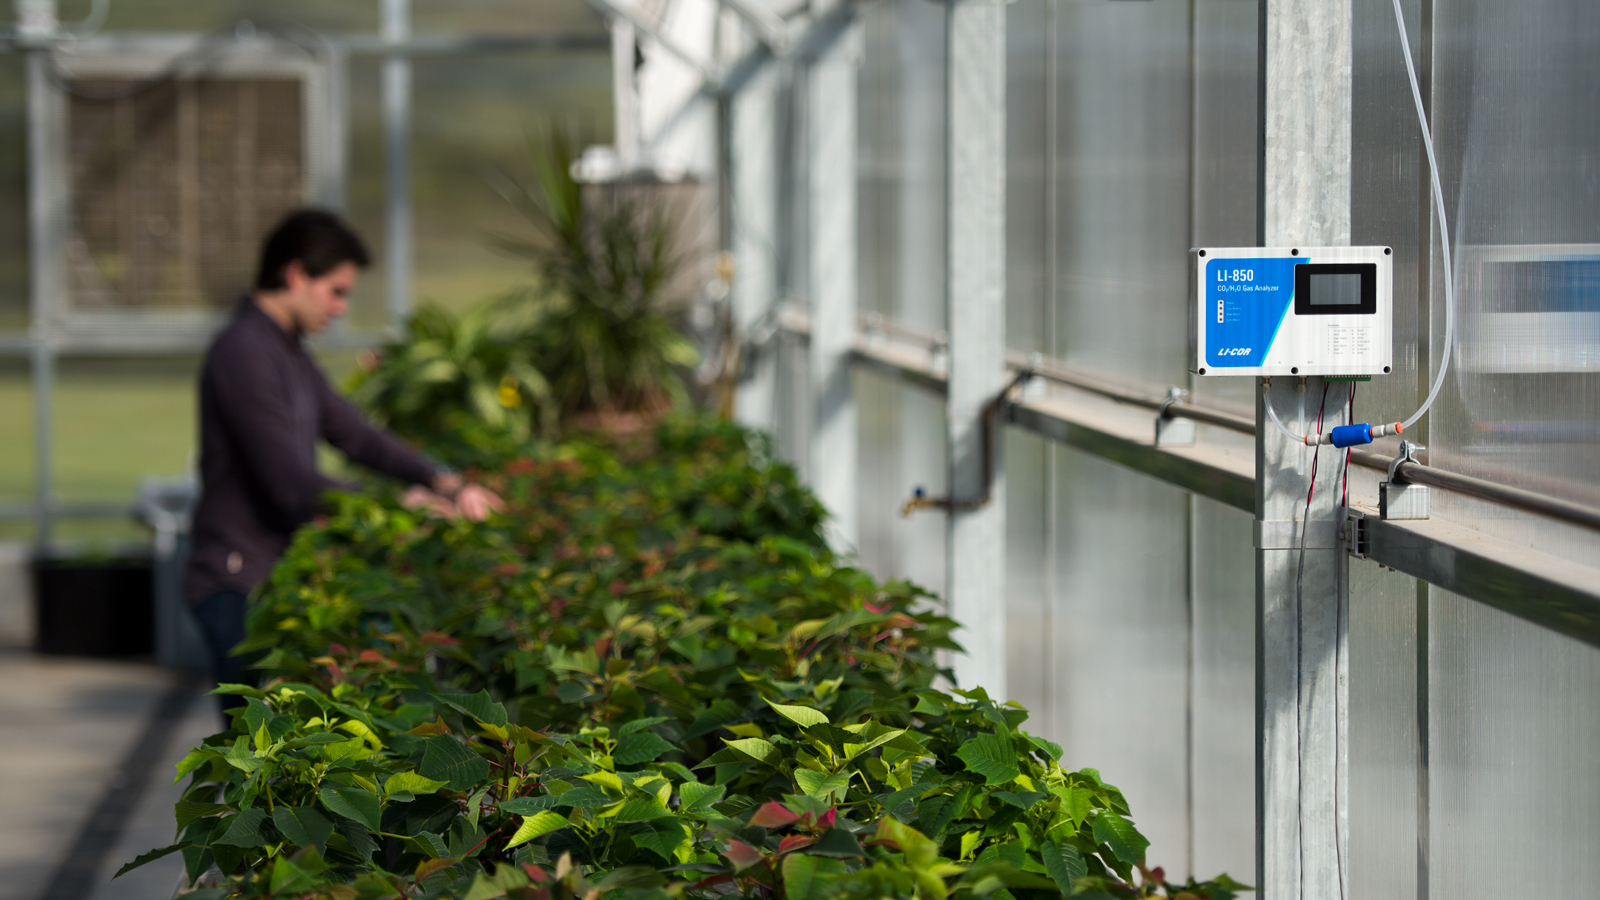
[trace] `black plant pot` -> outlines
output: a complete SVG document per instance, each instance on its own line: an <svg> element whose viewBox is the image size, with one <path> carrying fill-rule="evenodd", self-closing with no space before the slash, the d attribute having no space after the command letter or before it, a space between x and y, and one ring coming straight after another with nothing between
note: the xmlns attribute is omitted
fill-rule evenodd
<svg viewBox="0 0 1600 900"><path fill-rule="evenodd" d="M154 615L151 561L147 558L118 558L108 560L36 559L32 564L37 630L35 648L41 653L90 656L120 656L148 654L154 651Z"/></svg>

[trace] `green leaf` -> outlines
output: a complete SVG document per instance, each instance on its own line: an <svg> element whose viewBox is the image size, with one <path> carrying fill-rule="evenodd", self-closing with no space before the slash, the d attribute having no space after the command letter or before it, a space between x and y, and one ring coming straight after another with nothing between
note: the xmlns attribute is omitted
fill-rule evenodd
<svg viewBox="0 0 1600 900"><path fill-rule="evenodd" d="M524 816L521 824L504 849L509 849L523 843L570 826L570 822L563 816L555 812L546 810L531 816Z"/></svg>
<svg viewBox="0 0 1600 900"><path fill-rule="evenodd" d="M984 777L987 785L1003 784L1014 779L1020 774L1014 749L1009 737L994 733L985 733L978 735L964 745L955 755L965 763L967 769Z"/></svg>
<svg viewBox="0 0 1600 900"><path fill-rule="evenodd" d="M668 863L674 862L674 852L689 836L689 831L678 819L668 817L654 819L638 824L630 834L635 845L652 852Z"/></svg>
<svg viewBox="0 0 1600 900"><path fill-rule="evenodd" d="M725 746L743 758L777 767L782 759L782 754L774 745L765 740L758 738L745 738L725 742Z"/></svg>
<svg viewBox="0 0 1600 900"><path fill-rule="evenodd" d="M256 809L241 810L237 815L225 820L227 827L221 838L212 841L213 846L217 844L249 848L263 846L268 842L260 829L267 817L264 811Z"/></svg>
<svg viewBox="0 0 1600 900"><path fill-rule="evenodd" d="M1093 824L1093 834L1096 842L1106 844L1119 859L1128 864L1142 863L1149 842L1134 826L1132 822L1109 810L1102 809L1096 814Z"/></svg>
<svg viewBox="0 0 1600 900"><path fill-rule="evenodd" d="M446 786L448 782L428 778L414 772L401 772L389 777L384 784L384 793L392 795L397 793L420 794L430 794Z"/></svg>
<svg viewBox="0 0 1600 900"><path fill-rule="evenodd" d="M333 812L365 825L372 833L381 831L381 817L380 802L377 795L364 789L355 787L324 787L318 796L324 807Z"/></svg>
<svg viewBox="0 0 1600 900"><path fill-rule="evenodd" d="M615 822L620 823L642 822L673 815L656 797L635 797L625 802L615 815Z"/></svg>
<svg viewBox="0 0 1600 900"><path fill-rule="evenodd" d="M341 817L337 826L339 831L350 845L353 851L364 860L369 860L378 848L377 843L362 824L353 820Z"/></svg>
<svg viewBox="0 0 1600 900"><path fill-rule="evenodd" d="M314 807L296 807L278 806L273 810L272 821L282 835L299 847L323 847L333 831L333 824Z"/></svg>
<svg viewBox="0 0 1600 900"><path fill-rule="evenodd" d="M684 736L686 740L708 734L740 718L740 711L737 705L727 699L719 699L710 704L691 724Z"/></svg>
<svg viewBox="0 0 1600 900"><path fill-rule="evenodd" d="M228 807L221 804L180 801L175 804L176 827L180 832L190 823L204 817L226 812Z"/></svg>
<svg viewBox="0 0 1600 900"><path fill-rule="evenodd" d="M918 824L920 831L938 840L949 823L964 809L973 789L971 785L963 786L955 795L933 797L922 801L918 808Z"/></svg>
<svg viewBox="0 0 1600 900"><path fill-rule="evenodd" d="M1073 821L1075 826L1080 826L1093 809L1094 794L1091 789L1075 785L1065 789L1063 799L1063 810Z"/></svg>
<svg viewBox="0 0 1600 900"><path fill-rule="evenodd" d="M435 699L484 724L504 728L508 725L507 712L502 704L492 701L487 691L481 691L476 694L433 694Z"/></svg>
<svg viewBox="0 0 1600 900"><path fill-rule="evenodd" d="M799 767L794 772L794 779L805 795L829 800L835 804L844 802L851 775L847 772L829 774Z"/></svg>
<svg viewBox="0 0 1600 900"><path fill-rule="evenodd" d="M624 737L665 722L672 721L671 717L657 716L633 720L621 726L618 730L618 737Z"/></svg>
<svg viewBox="0 0 1600 900"><path fill-rule="evenodd" d="M176 843L163 848L154 849L138 856L132 861L122 866L113 876L113 880L125 873L188 847L189 843Z"/></svg>
<svg viewBox="0 0 1600 900"><path fill-rule="evenodd" d="M673 749L673 745L655 733L647 731L627 735L620 741L613 754L614 763L619 766L630 766L648 762Z"/></svg>
<svg viewBox="0 0 1600 900"><path fill-rule="evenodd" d="M427 739L423 760L418 770L424 777L445 782L451 790L467 791L489 778L491 770L489 763L448 734Z"/></svg>
<svg viewBox="0 0 1600 900"><path fill-rule="evenodd" d="M1075 890L1075 882L1087 876L1087 866L1078 850L1070 844L1060 844L1052 842L1044 842L1040 848L1041 858L1048 874L1064 894L1072 894Z"/></svg>
<svg viewBox="0 0 1600 900"><path fill-rule="evenodd" d="M708 808L723 798L726 788L722 785L707 785L694 782L685 782L679 788L681 803L679 812L693 812Z"/></svg>
<svg viewBox="0 0 1600 900"><path fill-rule="evenodd" d="M827 894L825 885L829 878L847 873L846 864L840 860L816 856L791 853L784 858L782 866L783 883L786 900L817 900Z"/></svg>
<svg viewBox="0 0 1600 900"><path fill-rule="evenodd" d="M1032 735L1025 735L1028 741L1036 748L1043 752L1051 762L1058 762L1064 752L1061 745Z"/></svg>
<svg viewBox="0 0 1600 900"><path fill-rule="evenodd" d="M794 705L780 705L767 700L768 705L782 717L804 728L819 725L827 725L831 723L828 717L822 712L814 708Z"/></svg>
<svg viewBox="0 0 1600 900"><path fill-rule="evenodd" d="M815 843L805 848L801 852L819 856L841 858L855 858L864 857L865 853L856 837L845 828L832 828Z"/></svg>
<svg viewBox="0 0 1600 900"><path fill-rule="evenodd" d="M554 801L553 807L596 808L607 806L616 802L614 798L610 797L597 787L585 784L571 789L557 796Z"/></svg>
<svg viewBox="0 0 1600 900"><path fill-rule="evenodd" d="M1030 809L1033 805L1041 800L1045 799L1050 795L1040 792L1024 792L1020 794L1007 791L994 792L991 796L1013 806L1026 810Z"/></svg>
<svg viewBox="0 0 1600 900"><path fill-rule="evenodd" d="M557 802L557 797L550 795L542 795L535 797L525 797L502 801L497 804L499 809L509 814L526 816L533 815L538 812L554 808Z"/></svg>

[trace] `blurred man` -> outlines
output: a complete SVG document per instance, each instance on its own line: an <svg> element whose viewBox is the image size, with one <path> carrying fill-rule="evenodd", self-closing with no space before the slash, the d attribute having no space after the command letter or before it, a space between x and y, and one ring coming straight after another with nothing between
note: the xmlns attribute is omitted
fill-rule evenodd
<svg viewBox="0 0 1600 900"><path fill-rule="evenodd" d="M200 380L201 498L194 519L185 593L209 646L215 678L221 683L242 682L242 661L228 653L244 637L247 596L264 580L287 547L293 531L322 510L325 491L352 487L316 471L316 443L322 438L358 464L413 485L404 499L411 505L481 520L502 505L499 497L411 449L393 435L368 423L353 405L336 393L303 346L305 337L319 333L345 312L360 271L370 263L369 254L358 236L335 215L307 209L288 216L265 241L253 294L241 298L231 321L215 338L205 357ZM223 696L223 710L245 702L238 696Z"/></svg>

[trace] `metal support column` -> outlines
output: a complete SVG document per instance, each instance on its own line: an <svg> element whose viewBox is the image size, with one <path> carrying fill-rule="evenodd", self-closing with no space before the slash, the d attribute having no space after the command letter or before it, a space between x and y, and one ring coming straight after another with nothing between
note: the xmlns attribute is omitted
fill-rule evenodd
<svg viewBox="0 0 1600 900"><path fill-rule="evenodd" d="M749 426L769 430L774 427L775 343L772 339L753 345L750 339L776 335L772 317L778 296L778 176L777 117L781 80L778 62L764 65L729 102L732 151L729 155L731 197L724 198L730 212L732 250L735 262L732 298L735 336L750 358L740 361L744 369L735 400L735 418ZM751 335L759 329L766 335Z"/></svg>
<svg viewBox="0 0 1600 900"><path fill-rule="evenodd" d="M858 258L857 221L857 89L860 54L860 25L853 23L816 57L808 69L807 128L810 144L808 165L811 329L809 368L815 416L811 432L809 479L830 514L829 537L834 548L854 551L858 538L858 421L849 363L857 327Z"/></svg>
<svg viewBox="0 0 1600 900"><path fill-rule="evenodd" d="M387 308L390 327L398 334L412 310L413 241L410 171L411 62L403 50L397 49L385 59L382 72L382 95L387 166L386 239ZM410 39L410 0L382 0L381 38L386 44L401 45Z"/></svg>
<svg viewBox="0 0 1600 900"><path fill-rule="evenodd" d="M954 0L948 9L947 132L948 198L947 293L949 345L948 434L951 498L959 503L988 495L991 501L974 509L952 510L949 520L947 592L951 616L965 625L958 638L968 652L954 661L958 683L965 688L981 686L996 698L1006 698L1005 529L1003 453L996 447L992 485L984 462L984 408L1005 385L1005 134L1006 128L1005 5L997 0ZM996 424L993 439L998 446L1001 430Z"/></svg>
<svg viewBox="0 0 1600 900"><path fill-rule="evenodd" d="M1264 404L1272 401L1281 412L1295 407L1298 379L1279 376L1258 392L1256 441L1257 501L1257 772L1259 896L1264 900L1336 900L1348 894L1347 654L1347 556L1335 537L1336 478L1343 453L1322 447L1314 503L1305 511L1309 475L1296 474L1298 446L1269 423ZM1351 117L1351 0L1275 0L1262 4L1261 111L1264 136L1259 217L1262 245L1347 245L1350 239ZM1334 383L1328 391L1324 428L1340 423L1346 386ZM1308 419L1323 395L1322 379L1307 379Z"/></svg>
<svg viewBox="0 0 1600 900"><path fill-rule="evenodd" d="M31 376L33 392L35 540L41 554L49 549L53 535L53 396L55 357L54 319L62 299L61 252L65 211L53 137L60 110L50 78L48 48L29 51L27 98L29 196Z"/></svg>

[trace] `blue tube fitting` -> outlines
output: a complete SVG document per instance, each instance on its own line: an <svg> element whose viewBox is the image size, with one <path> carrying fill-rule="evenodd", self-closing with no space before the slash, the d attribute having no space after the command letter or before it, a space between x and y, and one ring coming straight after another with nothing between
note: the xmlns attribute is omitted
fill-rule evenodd
<svg viewBox="0 0 1600 900"><path fill-rule="evenodd" d="M1371 425L1366 423L1362 423L1335 427L1330 431L1331 443L1338 448L1344 448L1359 444L1367 444L1372 442Z"/></svg>

